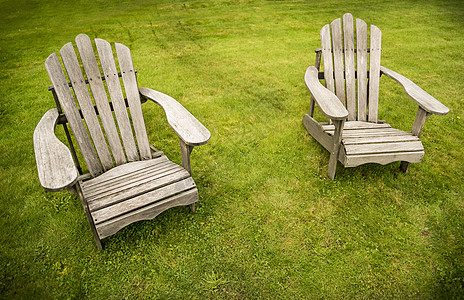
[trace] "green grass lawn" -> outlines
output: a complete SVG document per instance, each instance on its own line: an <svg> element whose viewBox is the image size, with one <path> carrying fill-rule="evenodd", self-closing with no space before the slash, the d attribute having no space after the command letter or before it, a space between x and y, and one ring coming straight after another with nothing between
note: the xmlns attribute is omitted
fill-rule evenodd
<svg viewBox="0 0 464 300"><path fill-rule="evenodd" d="M0 211L0 299L81 298L101 299L142 298L297 299L306 298L464 298L464 187L463 182L464 100L464 3L460 1L219 1L53 1L1 0L0 5ZM152 88L173 96L196 116L212 133L211 141L192 152L192 169L201 197L195 215L183 207L168 210L153 220L133 224L104 241L105 250L98 252L79 200L69 192L47 193L39 185L32 143L33 130L43 114L55 104L47 88L50 84L44 65L45 59L80 33L124 44L131 48L140 86ZM377 26L383 31L383 65L408 77L451 109L447 116L433 116L427 121L422 138L426 153L422 163L412 165L408 174L399 172L399 162L383 166L371 164L349 169L339 166L334 182L326 177L329 154L305 130L301 122L303 114L308 112L310 98L303 80L304 70L315 61L314 49L320 48L319 29L346 12ZM396 83L382 76L379 117L400 129L410 131L417 107ZM153 103L143 105L150 141L177 163L181 161L178 139L166 123L163 111Z"/></svg>

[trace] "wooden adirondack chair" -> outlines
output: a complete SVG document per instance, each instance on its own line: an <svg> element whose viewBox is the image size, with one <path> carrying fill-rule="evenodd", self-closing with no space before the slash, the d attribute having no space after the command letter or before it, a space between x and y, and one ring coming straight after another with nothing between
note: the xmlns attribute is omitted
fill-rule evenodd
<svg viewBox="0 0 464 300"><path fill-rule="evenodd" d="M79 196L99 250L103 248L100 240L116 233L124 227L136 221L154 218L163 211L175 206L188 205L194 211L194 203L198 201L198 191L191 176L190 157L193 147L205 144L210 140L210 132L176 100L162 93L146 88L138 88L130 50L117 42L115 46L119 68L118 72L110 43L101 39L95 39L96 55L89 36L81 34L76 37L76 44L82 68L72 42L61 47L60 53L65 73L55 52L46 59L45 65L53 85L49 89L54 95L57 107L46 112L34 131L34 146L38 172L41 185L48 191L70 190ZM147 99L159 104L164 110L169 124L177 134L180 140L183 167L173 163L161 152L149 144L141 106ZM54 131L56 124L63 124L71 150L56 138ZM86 174L82 172L67 124L71 127L72 132L88 170Z"/></svg>
<svg viewBox="0 0 464 300"><path fill-rule="evenodd" d="M380 65L381 47L381 30L372 24L370 28L370 48L368 48L368 32L366 23L360 19L356 19L356 32L354 27L352 14L344 14L343 20L337 19L323 27L320 33L322 49L316 49L316 64L308 68L305 74L305 83L311 94L310 111L303 118L304 127L330 153L328 176L333 180L338 159L345 167L353 167L367 163L387 164L396 161L402 161L401 168L406 173L410 163L419 163L424 155L424 148L419 138L425 122L431 114L446 115L449 109L405 77ZM392 128L387 122L378 120L379 79L382 74L386 75L399 83L410 98L419 105L411 133ZM318 122L313 117L315 102L327 118L329 122ZM325 79L326 88L321 84L319 79ZM320 72L321 55L324 71Z"/></svg>

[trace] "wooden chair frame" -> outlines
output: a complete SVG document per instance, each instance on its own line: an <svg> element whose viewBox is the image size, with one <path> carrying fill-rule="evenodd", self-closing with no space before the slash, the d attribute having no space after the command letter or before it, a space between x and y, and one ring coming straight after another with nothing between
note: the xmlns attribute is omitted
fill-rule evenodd
<svg viewBox="0 0 464 300"><path fill-rule="evenodd" d="M138 88L130 50L122 44L115 43L120 72L116 68L113 51L109 43L100 39L95 39L101 68L88 35L81 34L76 37L76 43L82 63L81 67L72 43L65 44L60 52L65 69L61 65L55 52L49 56L45 64L53 85L49 88L55 100L56 106L45 113L34 131L34 147L40 183L46 191L68 190L78 195L91 228L98 250L102 249L101 240L112 235L129 224L141 220L152 219L162 212L174 206L189 206L193 212L198 198L198 191L191 175L190 155L194 147L206 144L211 136L208 130L178 102L169 96L149 88ZM166 114L167 122L179 137L182 160L182 167L170 162L163 153L149 144L141 107L148 99L161 106ZM55 137L54 131L57 124L62 124L69 144L69 148ZM68 125L71 129L89 172L84 175Z"/></svg>
<svg viewBox="0 0 464 300"><path fill-rule="evenodd" d="M423 146L419 139L425 122L431 114L444 115L448 113L449 109L404 76L380 65L381 45L381 30L372 24L370 28L370 48L367 47L368 43L367 25L362 19L357 19L355 32L352 14L347 13L343 17L343 26L340 18L323 27L321 31L321 48L316 50L315 66L308 67L305 74L305 83L311 95L309 114L303 115L303 124L306 129L330 154L328 169L328 177L334 179L338 160L346 167L353 167L367 163L387 164L396 161L401 161L401 169L407 173L410 163L419 163L424 155ZM418 104L418 109L412 129L410 133L395 129L384 121L378 119L379 79L382 74L398 82L410 98ZM316 102L324 115L330 121L326 122L317 122L313 117ZM319 73L321 62L323 63L324 71ZM321 84L320 79L325 79L325 86ZM356 33L356 46L354 37Z"/></svg>

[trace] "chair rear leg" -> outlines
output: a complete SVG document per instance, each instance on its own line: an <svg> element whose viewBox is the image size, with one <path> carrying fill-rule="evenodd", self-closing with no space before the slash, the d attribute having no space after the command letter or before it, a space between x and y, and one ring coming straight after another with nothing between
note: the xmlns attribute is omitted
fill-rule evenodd
<svg viewBox="0 0 464 300"><path fill-rule="evenodd" d="M196 210L195 203L193 203L189 205L190 211L193 213L195 213Z"/></svg>
<svg viewBox="0 0 464 300"><path fill-rule="evenodd" d="M410 164L411 164L410 162L402 161L401 160L400 169L405 173L407 173L409 169Z"/></svg>

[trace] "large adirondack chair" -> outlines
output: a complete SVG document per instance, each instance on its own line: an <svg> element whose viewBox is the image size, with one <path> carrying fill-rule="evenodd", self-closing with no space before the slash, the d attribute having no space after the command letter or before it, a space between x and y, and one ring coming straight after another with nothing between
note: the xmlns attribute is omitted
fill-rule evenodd
<svg viewBox="0 0 464 300"><path fill-rule="evenodd" d="M190 155L193 147L208 143L211 133L176 100L162 93L146 88L138 88L130 50L124 45L116 43L115 48L119 67L118 71L110 42L95 38L96 53L88 36L81 34L76 37L77 55L72 42L63 46L60 51L64 71L56 53L51 54L44 63L53 85L49 89L53 93L57 107L46 112L34 131L34 147L40 183L46 191L58 191L66 189L78 195L90 225L98 250L102 249L101 240L115 233L124 227L136 221L154 218L163 211L175 206L189 206L194 211L194 203L198 201L198 190L191 176ZM149 143L141 106L147 99L159 104L165 111L168 123L179 136L182 159L182 167L174 163ZM63 124L70 148L56 138L54 132L56 124ZM78 157L82 157L88 171L83 173ZM68 128L68 123L74 135L73 139ZM77 147L81 152L76 154Z"/></svg>
<svg viewBox="0 0 464 300"><path fill-rule="evenodd" d="M404 76L380 65L381 47L381 31L374 25L370 25L370 45L368 49L368 30L366 22L357 18L355 28L352 15L347 13L343 17L335 20L330 24L325 25L320 32L322 48L316 50L316 64L307 68L305 75L305 83L311 94L309 114L304 115L303 124L306 129L330 154L328 170L328 176L333 180L338 160L347 168L369 163L387 164L396 161L401 161L400 167L406 173L411 163L420 163L424 155L424 148L419 138L425 122L431 114L444 115L448 113L449 109ZM379 79L382 74L386 75L399 83L410 98L418 104L418 108L411 132L407 132L393 128L387 123L378 119L379 87ZM329 122L318 122L313 117L315 102ZM322 58L323 72L318 72ZM325 79L325 86L320 83L320 79Z"/></svg>

